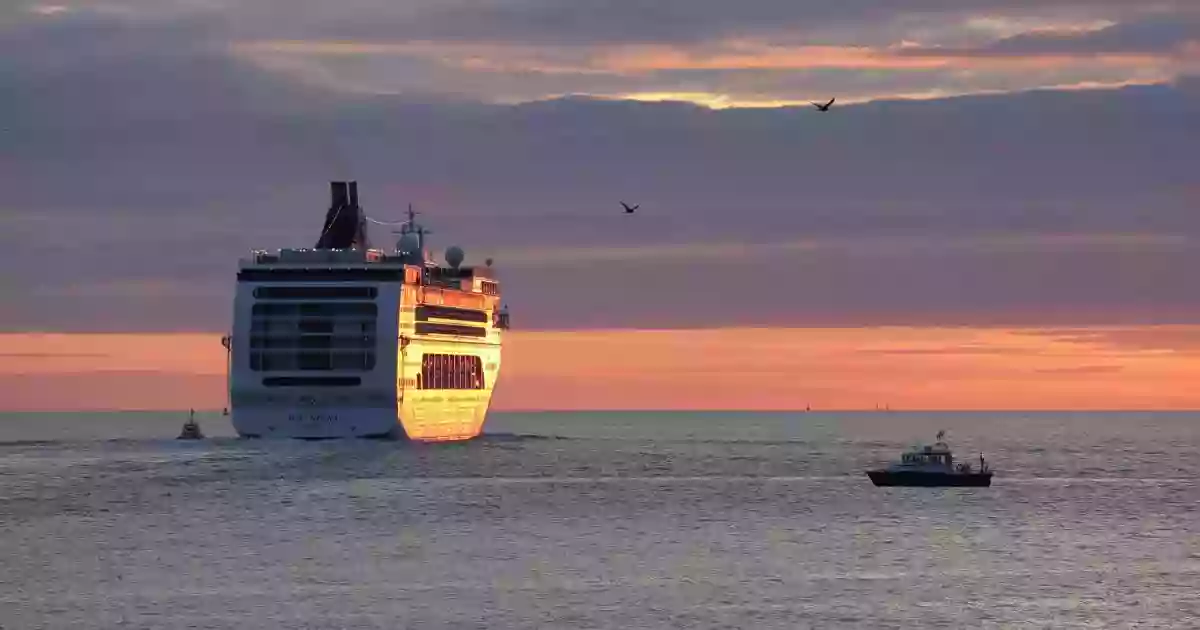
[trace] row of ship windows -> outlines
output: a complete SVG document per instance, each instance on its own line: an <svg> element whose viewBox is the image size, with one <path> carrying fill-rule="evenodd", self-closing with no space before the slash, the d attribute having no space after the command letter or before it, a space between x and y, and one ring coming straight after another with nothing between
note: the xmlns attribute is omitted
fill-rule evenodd
<svg viewBox="0 0 1200 630"><path fill-rule="evenodd" d="M305 317L346 318L365 317L373 319L379 314L377 305L370 302L263 302L252 305L252 318L292 318ZM424 320L433 318L483 323L489 322L488 314L484 310L434 305L420 305L415 308L414 312L416 320Z"/></svg>
<svg viewBox="0 0 1200 630"><path fill-rule="evenodd" d="M375 320L365 321L353 321L318 319L278 320L252 319L251 324L251 335L266 336L279 336L307 334L335 334L351 336L355 335L374 334L376 324Z"/></svg>
<svg viewBox="0 0 1200 630"><path fill-rule="evenodd" d="M366 372L374 369L376 361L375 351L354 352L304 351L274 351L252 350L250 354L250 367L252 371L267 372L294 371L327 371ZM416 388L421 389L484 389L485 379L481 357L471 355L427 354L422 357L422 368L416 379Z"/></svg>
<svg viewBox="0 0 1200 630"><path fill-rule="evenodd" d="M377 298L378 292L377 288L372 286L265 286L254 288L252 294L256 299L275 300L320 299L372 300ZM497 282L493 280L482 280L481 285L481 292L488 295L499 295L499 287ZM449 280L451 284L456 285L460 277L443 278L439 276L432 278L435 282L439 280ZM415 282L419 277L414 269L412 274L406 274L408 281Z"/></svg>
<svg viewBox="0 0 1200 630"><path fill-rule="evenodd" d="M258 299L280 299L284 300L295 299L375 299L378 294L377 287L367 286L276 286L272 287L258 287L253 290L253 296Z"/></svg>
<svg viewBox="0 0 1200 630"><path fill-rule="evenodd" d="M378 311L377 305L370 302L267 302L254 304L252 308L252 316L290 317L330 317L353 316L376 316Z"/></svg>
<svg viewBox="0 0 1200 630"><path fill-rule="evenodd" d="M375 351L340 351L336 352L324 351L273 351L251 350L250 355L250 368L254 371L270 372L285 371L333 371L366 372L374 369L376 361Z"/></svg>
<svg viewBox="0 0 1200 630"><path fill-rule="evenodd" d="M344 322L302 321L296 322L251 325L250 342L252 348L283 347L372 347L376 338L374 324L348 324ZM463 336L479 338L488 336L488 329L480 326L418 322L414 327L414 332L419 335L433 334Z"/></svg>
<svg viewBox="0 0 1200 630"><path fill-rule="evenodd" d="M263 318L255 318L251 320L250 333L252 347L265 347L260 340L269 338L282 340L288 338L297 338L313 335L334 337L340 339L359 338L374 338L376 321L317 319L297 319L275 320ZM414 331L418 334L433 334L478 337L487 337L488 327L471 324L454 324L419 321L414 324Z"/></svg>
<svg viewBox="0 0 1200 630"><path fill-rule="evenodd" d="M250 309L252 316L263 317L331 317L354 316L373 316L379 312L379 307L371 302L257 302ZM426 319L432 317L448 319L460 319L466 322L487 322L487 312L474 308L464 308L456 306L444 306L428 304L423 304L415 308L416 319Z"/></svg>
<svg viewBox="0 0 1200 630"><path fill-rule="evenodd" d="M481 357L469 355L425 354L422 358L422 368L417 380L417 389L483 389L485 382Z"/></svg>
<svg viewBox="0 0 1200 630"><path fill-rule="evenodd" d="M312 334L306 335L265 335L251 334L250 339L250 349L310 349L314 350L345 349L371 349L375 347L376 339L373 334L355 335Z"/></svg>

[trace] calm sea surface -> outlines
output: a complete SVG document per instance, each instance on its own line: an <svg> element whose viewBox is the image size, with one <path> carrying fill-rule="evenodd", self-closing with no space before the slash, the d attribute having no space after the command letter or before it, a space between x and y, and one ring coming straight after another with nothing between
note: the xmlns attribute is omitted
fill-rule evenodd
<svg viewBox="0 0 1200 630"><path fill-rule="evenodd" d="M234 440L224 417L204 415L200 424L213 439L194 443L173 441L185 414L0 414L0 628L192 628L196 629L529 628L1187 628L1200 628L1200 414L1090 413L931 414L927 413L719 413L492 414L486 438L468 444L425 446L370 442L274 442ZM989 489L875 489L862 472L943 429L961 457L976 458L982 449L998 475Z"/></svg>

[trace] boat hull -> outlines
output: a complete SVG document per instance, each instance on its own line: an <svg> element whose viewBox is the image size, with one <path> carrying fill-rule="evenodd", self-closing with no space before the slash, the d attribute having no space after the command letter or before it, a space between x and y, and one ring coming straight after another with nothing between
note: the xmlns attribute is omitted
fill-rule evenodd
<svg viewBox="0 0 1200 630"><path fill-rule="evenodd" d="M259 405L233 405L230 416L232 424L239 436L246 438L282 438L311 439L368 438L405 440L419 442L446 442L470 440L481 435L486 419L492 391L491 386L482 390L397 390L395 406L353 407L278 403ZM320 401L323 397L310 392L301 398ZM278 400L287 402L293 399L280 394ZM491 376L498 371L498 355L493 363L496 367Z"/></svg>
<svg viewBox="0 0 1200 630"><path fill-rule="evenodd" d="M284 438L307 439L370 438L403 439L405 435L394 410L385 409L341 408L306 409L272 408L258 408L240 409L235 407L231 411L231 421L237 433L244 438Z"/></svg>
<svg viewBox="0 0 1200 630"><path fill-rule="evenodd" d="M866 473L876 487L989 487L993 473L947 473L923 471L899 471L873 470Z"/></svg>

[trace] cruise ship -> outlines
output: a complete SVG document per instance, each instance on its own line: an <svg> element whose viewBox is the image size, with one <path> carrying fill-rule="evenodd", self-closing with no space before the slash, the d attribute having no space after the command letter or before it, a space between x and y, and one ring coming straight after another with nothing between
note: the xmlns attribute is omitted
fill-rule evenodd
<svg viewBox="0 0 1200 630"><path fill-rule="evenodd" d="M448 247L444 265L434 262L426 249L427 230L417 223L411 207L393 252L371 248L367 238L366 217L359 204L357 182L331 182L331 201L321 234L313 248L255 252L239 262L232 331L222 339L227 352L229 416L240 437L314 439L368 437L422 441L457 441L481 434L500 369L502 337L510 322L490 258L484 266L465 266L462 248Z"/></svg>

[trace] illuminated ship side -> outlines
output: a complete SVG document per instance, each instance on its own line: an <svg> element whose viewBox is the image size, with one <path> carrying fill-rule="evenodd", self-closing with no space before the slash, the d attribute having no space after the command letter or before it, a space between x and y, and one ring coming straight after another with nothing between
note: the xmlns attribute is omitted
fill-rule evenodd
<svg viewBox="0 0 1200 630"><path fill-rule="evenodd" d="M243 437L337 438L377 437L431 441L466 440L481 434L500 367L502 331L508 327L508 314L501 309L499 284L492 273L490 259L485 267L464 266L462 249L448 247L444 266L431 262L425 247L426 230L417 224L411 209L394 252L369 248L356 182L332 182L332 202L320 237L314 249L284 249L273 252L257 251L239 263L232 333L223 340L228 352L230 415L235 430Z"/></svg>

